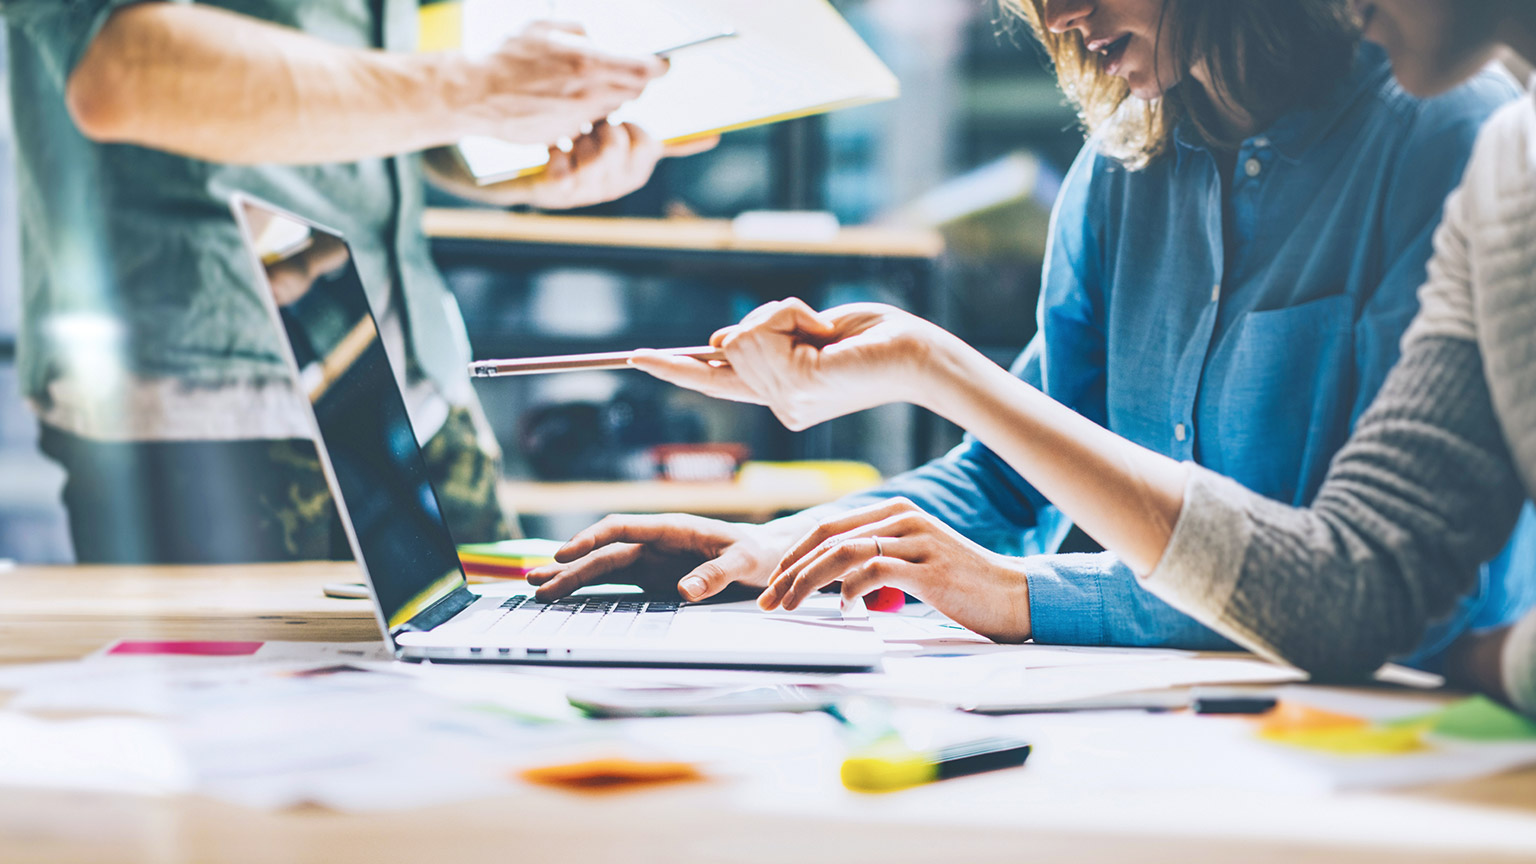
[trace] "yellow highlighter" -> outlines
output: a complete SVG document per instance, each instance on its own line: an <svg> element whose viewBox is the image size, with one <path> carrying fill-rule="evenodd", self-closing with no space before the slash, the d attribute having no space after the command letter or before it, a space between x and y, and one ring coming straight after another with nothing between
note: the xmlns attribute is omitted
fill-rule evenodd
<svg viewBox="0 0 1536 864"><path fill-rule="evenodd" d="M1032 749L1030 745L1014 739L991 738L954 746L933 752L912 751L897 740L887 739L846 760L842 765L841 778L846 788L860 792L891 792L935 781L1021 766L1025 763Z"/></svg>

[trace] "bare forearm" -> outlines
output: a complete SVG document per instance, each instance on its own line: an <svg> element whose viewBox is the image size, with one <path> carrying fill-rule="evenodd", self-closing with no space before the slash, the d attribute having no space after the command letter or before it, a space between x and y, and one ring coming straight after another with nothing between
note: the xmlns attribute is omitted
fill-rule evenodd
<svg viewBox="0 0 1536 864"><path fill-rule="evenodd" d="M923 389L930 395L922 404L968 430L1107 549L1116 552L1135 571L1145 574L1155 567L1170 539L1182 505L1185 471L1182 465L1113 434L1018 379L973 350L958 344L937 353L932 368L936 381Z"/></svg>
<svg viewBox="0 0 1536 864"><path fill-rule="evenodd" d="M116 11L89 48L69 81L69 107L85 135L101 140L142 145L210 161L233 163L276 162L303 164L350 161L424 149L456 140L468 131L451 108L464 84L455 56L394 54L339 46L242 15L206 7L150 3Z"/></svg>

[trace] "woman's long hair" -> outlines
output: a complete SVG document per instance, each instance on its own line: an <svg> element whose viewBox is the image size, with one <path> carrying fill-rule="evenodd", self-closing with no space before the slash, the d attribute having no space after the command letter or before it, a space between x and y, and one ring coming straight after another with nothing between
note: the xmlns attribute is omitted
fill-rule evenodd
<svg viewBox="0 0 1536 864"><path fill-rule="evenodd" d="M1101 56L1087 51L1079 31L1053 34L1043 25L1046 0L1000 0L1004 9L1014 11L1027 22L1053 62L1062 89L1074 104L1087 131L1098 138L1100 151L1132 168L1143 167L1168 150L1175 128L1186 120L1205 141L1218 148L1234 149L1242 142L1230 139L1216 119L1213 99L1238 107L1263 127L1292 108L1321 101L1350 69L1360 32L1346 0L1165 0L1159 33L1167 33L1179 83L1155 100L1145 101L1132 96L1125 81L1104 71ZM1202 62L1211 74L1212 93L1190 78L1189 69Z"/></svg>

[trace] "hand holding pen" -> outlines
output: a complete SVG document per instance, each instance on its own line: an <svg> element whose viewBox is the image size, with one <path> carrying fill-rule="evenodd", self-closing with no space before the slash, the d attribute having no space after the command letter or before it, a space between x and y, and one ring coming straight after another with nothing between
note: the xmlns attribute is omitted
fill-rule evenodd
<svg viewBox="0 0 1536 864"><path fill-rule="evenodd" d="M631 360L638 356L658 356L687 359L708 363L724 363L726 359L724 351L708 346L671 349L581 354L543 357L477 361L469 365L470 376L478 378L504 377L579 371L617 370L631 368Z"/></svg>

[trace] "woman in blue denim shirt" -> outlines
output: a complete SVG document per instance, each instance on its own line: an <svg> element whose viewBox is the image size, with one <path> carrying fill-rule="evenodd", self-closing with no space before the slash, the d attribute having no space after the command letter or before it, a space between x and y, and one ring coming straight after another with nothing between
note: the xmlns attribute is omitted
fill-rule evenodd
<svg viewBox="0 0 1536 864"><path fill-rule="evenodd" d="M1291 505L1311 501L1334 454L1396 360L1398 339L1414 314L1443 200L1459 180L1481 122L1519 91L1508 77L1488 72L1446 95L1423 102L1401 91L1381 50L1361 44L1345 0L1023 0L1014 4L1045 45L1093 137L1068 175L1053 216L1036 334L1013 373L1084 416L1157 453L1199 463ZM916 593L994 639L1086 644L1226 646L1224 639L1139 588L1132 572L1110 553L1008 557L1005 553L1054 549L1068 526L1043 497L983 444L970 439L951 454L864 494L757 528L670 517L610 519L573 539L560 564L535 577L554 595L597 580L651 580L690 556L705 562L678 585L685 598L705 597L733 579L762 586L783 554L822 519L856 527L893 517L892 498L908 498L953 537L944 565L953 576ZM794 427L888 401L888 377L876 374L817 396L781 401L745 353L732 370L651 358L636 364L655 374L711 394L770 404ZM1521 590L1499 569L1420 650L1430 654L1471 624L1505 621L1519 609ZM720 339L751 353L755 332L779 320L819 326L793 303L766 308ZM831 565L822 584L853 573ZM931 355L914 343L913 365Z"/></svg>

